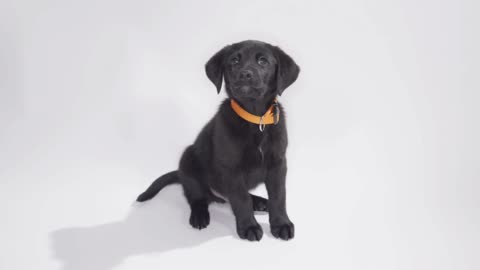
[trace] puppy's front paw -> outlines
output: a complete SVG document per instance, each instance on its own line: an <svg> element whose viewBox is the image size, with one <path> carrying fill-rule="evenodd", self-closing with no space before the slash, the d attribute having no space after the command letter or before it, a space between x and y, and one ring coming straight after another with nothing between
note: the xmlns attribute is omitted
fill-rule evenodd
<svg viewBox="0 0 480 270"><path fill-rule="evenodd" d="M289 240L293 238L294 238L294 224L290 222L288 222L288 223L276 225L271 225L271 231L272 235L276 238L280 238L284 240Z"/></svg>
<svg viewBox="0 0 480 270"><path fill-rule="evenodd" d="M237 230L238 234L241 239L246 239L250 241L260 241L263 235L263 231L260 225L256 224L256 225L247 226L242 228L237 228Z"/></svg>
<svg viewBox="0 0 480 270"><path fill-rule="evenodd" d="M210 217L207 204L202 203L196 203L192 205L190 218L189 221L192 227L200 230L201 229L205 228L209 225L210 219Z"/></svg>

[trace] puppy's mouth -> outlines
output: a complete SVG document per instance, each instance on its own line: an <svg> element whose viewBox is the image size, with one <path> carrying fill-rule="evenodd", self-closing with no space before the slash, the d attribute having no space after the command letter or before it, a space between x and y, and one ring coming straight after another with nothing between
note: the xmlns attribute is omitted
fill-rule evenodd
<svg viewBox="0 0 480 270"><path fill-rule="evenodd" d="M263 95L263 91L261 88L255 87L251 85L236 85L232 87L232 93L235 97L240 98L257 98L262 96Z"/></svg>

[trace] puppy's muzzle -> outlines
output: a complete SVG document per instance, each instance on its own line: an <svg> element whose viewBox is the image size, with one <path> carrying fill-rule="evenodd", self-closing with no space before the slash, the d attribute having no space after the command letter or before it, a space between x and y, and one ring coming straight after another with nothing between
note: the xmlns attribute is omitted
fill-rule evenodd
<svg viewBox="0 0 480 270"><path fill-rule="evenodd" d="M250 70L242 70L239 75L238 80L242 82L251 82L253 78L253 72Z"/></svg>

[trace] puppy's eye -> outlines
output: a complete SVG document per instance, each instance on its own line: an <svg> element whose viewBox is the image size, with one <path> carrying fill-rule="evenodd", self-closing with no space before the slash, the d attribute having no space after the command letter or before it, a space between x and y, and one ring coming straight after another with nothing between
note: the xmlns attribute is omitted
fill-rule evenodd
<svg viewBox="0 0 480 270"><path fill-rule="evenodd" d="M262 56L258 58L257 63L262 66L264 66L268 65L269 62L268 61L266 57Z"/></svg>
<svg viewBox="0 0 480 270"><path fill-rule="evenodd" d="M231 59L231 64L235 65L239 63L239 58L237 57L235 57Z"/></svg>

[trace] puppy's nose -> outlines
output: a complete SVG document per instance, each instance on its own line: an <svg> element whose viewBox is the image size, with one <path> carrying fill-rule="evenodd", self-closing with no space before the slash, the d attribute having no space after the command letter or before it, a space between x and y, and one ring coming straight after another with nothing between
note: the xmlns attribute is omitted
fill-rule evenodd
<svg viewBox="0 0 480 270"><path fill-rule="evenodd" d="M253 76L253 72L249 70L244 70L242 71L241 72L239 78L242 81L249 81L251 80Z"/></svg>

